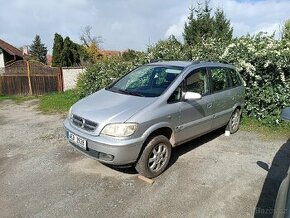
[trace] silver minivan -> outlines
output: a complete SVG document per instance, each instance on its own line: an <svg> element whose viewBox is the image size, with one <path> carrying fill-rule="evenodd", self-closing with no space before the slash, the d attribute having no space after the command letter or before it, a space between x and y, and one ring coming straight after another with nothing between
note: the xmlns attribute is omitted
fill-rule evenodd
<svg viewBox="0 0 290 218"><path fill-rule="evenodd" d="M221 127L226 127L230 133L236 132L239 127L241 114L244 104L244 96L245 90L241 77L232 65L213 62L168 61L152 63L139 67L125 75L107 87L79 101L72 106L64 123L66 135L71 145L81 152L99 161L112 165L133 165L140 174L150 178L156 177L166 169L170 159L172 148Z"/></svg>

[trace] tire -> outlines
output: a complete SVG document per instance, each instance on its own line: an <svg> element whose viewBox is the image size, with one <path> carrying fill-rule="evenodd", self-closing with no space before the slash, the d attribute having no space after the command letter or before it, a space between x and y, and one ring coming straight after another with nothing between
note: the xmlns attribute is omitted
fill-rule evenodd
<svg viewBox="0 0 290 218"><path fill-rule="evenodd" d="M235 110L231 116L231 117L227 125L226 130L230 131L231 135L232 134L238 131L238 130L240 126L241 115L241 111L239 109L235 109Z"/></svg>
<svg viewBox="0 0 290 218"><path fill-rule="evenodd" d="M172 145L166 137L162 135L158 135L150 139L148 143L145 146L137 162L135 167L138 173L148 178L152 178L156 177L162 173L167 167L171 156Z"/></svg>

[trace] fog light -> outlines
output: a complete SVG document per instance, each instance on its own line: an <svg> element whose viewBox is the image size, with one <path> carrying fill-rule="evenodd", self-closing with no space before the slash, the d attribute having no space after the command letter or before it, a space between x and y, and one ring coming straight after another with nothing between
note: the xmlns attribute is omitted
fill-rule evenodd
<svg viewBox="0 0 290 218"><path fill-rule="evenodd" d="M112 161L114 158L114 156L112 155L100 152L99 155L99 159L101 159L107 161Z"/></svg>

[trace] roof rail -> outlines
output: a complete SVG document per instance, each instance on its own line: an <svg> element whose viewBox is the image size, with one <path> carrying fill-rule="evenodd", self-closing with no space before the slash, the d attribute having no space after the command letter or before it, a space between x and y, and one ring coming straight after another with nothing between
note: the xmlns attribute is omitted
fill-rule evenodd
<svg viewBox="0 0 290 218"><path fill-rule="evenodd" d="M189 61L193 63L193 64L197 64L205 62L217 63L215 62L226 64L233 64L230 62L225 60L217 59L198 59L194 60L175 60L178 61ZM148 63L153 63L165 61L174 61L171 59L153 59L148 61L150 62Z"/></svg>
<svg viewBox="0 0 290 218"><path fill-rule="evenodd" d="M197 59L197 61L204 62L215 62L227 64L233 64L230 62L225 60L219 59Z"/></svg>
<svg viewBox="0 0 290 218"><path fill-rule="evenodd" d="M183 61L196 62L200 62L198 61L192 60L186 59L188 60L184 59L153 59L148 61L150 62L148 63L152 63L166 61Z"/></svg>

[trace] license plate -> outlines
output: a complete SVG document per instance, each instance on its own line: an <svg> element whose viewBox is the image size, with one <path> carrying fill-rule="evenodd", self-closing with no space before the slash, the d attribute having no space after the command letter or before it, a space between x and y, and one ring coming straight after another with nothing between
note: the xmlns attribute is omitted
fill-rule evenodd
<svg viewBox="0 0 290 218"><path fill-rule="evenodd" d="M72 142L84 149L86 149L87 145L87 144L86 140L70 132L68 132L68 139Z"/></svg>

